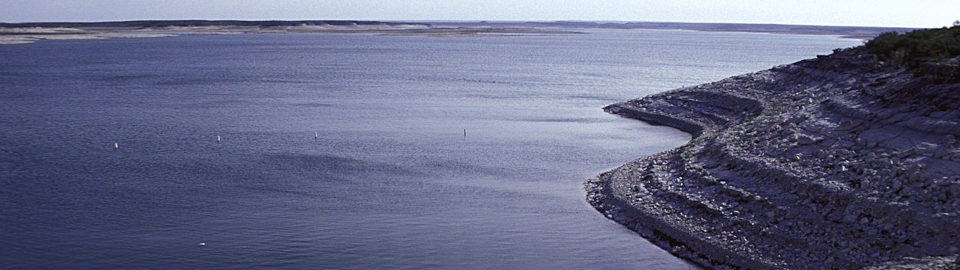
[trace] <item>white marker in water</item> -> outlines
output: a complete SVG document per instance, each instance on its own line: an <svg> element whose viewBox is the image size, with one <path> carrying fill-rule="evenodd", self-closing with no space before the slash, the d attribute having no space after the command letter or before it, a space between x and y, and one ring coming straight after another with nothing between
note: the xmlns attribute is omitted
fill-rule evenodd
<svg viewBox="0 0 960 270"><path fill-rule="evenodd" d="M198 245L202 246L205 246L205 243L201 243Z"/></svg>
<svg viewBox="0 0 960 270"><path fill-rule="evenodd" d="M318 139L318 132L315 132L315 139Z"/></svg>
<svg viewBox="0 0 960 270"><path fill-rule="evenodd" d="M115 142L115 149L116 149L120 148L118 147L118 143Z"/></svg>
<svg viewBox="0 0 960 270"><path fill-rule="evenodd" d="M220 143L220 139L221 141L219 134L217 137L217 142Z"/></svg>

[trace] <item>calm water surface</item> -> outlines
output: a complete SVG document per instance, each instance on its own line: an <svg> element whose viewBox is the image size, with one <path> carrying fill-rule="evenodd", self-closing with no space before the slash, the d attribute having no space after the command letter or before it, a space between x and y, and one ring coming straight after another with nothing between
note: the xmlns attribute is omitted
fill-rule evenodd
<svg viewBox="0 0 960 270"><path fill-rule="evenodd" d="M601 106L687 85L703 83L827 53L836 48L861 44L835 37L678 31L610 30L581 35L441 38L434 37L318 34L256 35L196 35L165 38L53 41L0 47L0 233L0 268L27 269L123 268L128 269L249 269L254 268L333 269L688 269L691 265L673 257L596 212L584 202L583 180L633 159L680 145L690 138L687 134L603 113Z"/></svg>

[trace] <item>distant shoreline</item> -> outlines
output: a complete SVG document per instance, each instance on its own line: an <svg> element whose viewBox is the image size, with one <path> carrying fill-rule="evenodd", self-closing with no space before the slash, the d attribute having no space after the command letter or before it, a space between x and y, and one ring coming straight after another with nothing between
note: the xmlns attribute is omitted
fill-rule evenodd
<svg viewBox="0 0 960 270"><path fill-rule="evenodd" d="M816 35L832 35L847 38L871 38L883 32L905 32L915 29L909 28L822 26L765 24L691 23L649 22L573 22L567 21L541 22L393 22L336 20L280 21L200 20L146 20L142 21L0 23L0 44L15 44L30 43L40 40L71 39L96 39L134 37L163 37L187 34L246 34L269 33L367 33L389 35L454 36L493 36L583 34L582 29L639 29L684 30L722 32L739 32Z"/></svg>
<svg viewBox="0 0 960 270"><path fill-rule="evenodd" d="M784 34L822 35L832 35L847 38L870 38L885 32L905 32L915 30L919 28L875 27L833 26L799 25L775 24L710 23L655 22L590 22L568 21L557 21L555 22L436 22L427 22L435 25L472 26L488 25L493 26L502 25L534 27L556 27L589 29L593 28L604 29L647 29L670 30L686 30L712 32L742 32Z"/></svg>

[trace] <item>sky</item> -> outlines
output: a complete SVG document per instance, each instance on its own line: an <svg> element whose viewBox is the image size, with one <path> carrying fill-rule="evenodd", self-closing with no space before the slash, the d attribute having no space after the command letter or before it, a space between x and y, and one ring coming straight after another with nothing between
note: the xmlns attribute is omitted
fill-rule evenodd
<svg viewBox="0 0 960 270"><path fill-rule="evenodd" d="M726 0L699 0L695 1L675 0L548 0L537 1L516 0L0 0L0 22L37 22L207 19L208 20L367 20L390 21L550 21L566 20L579 21L751 23L757 23L848 26L872 26L925 28L949 26L960 19L960 0Z"/></svg>

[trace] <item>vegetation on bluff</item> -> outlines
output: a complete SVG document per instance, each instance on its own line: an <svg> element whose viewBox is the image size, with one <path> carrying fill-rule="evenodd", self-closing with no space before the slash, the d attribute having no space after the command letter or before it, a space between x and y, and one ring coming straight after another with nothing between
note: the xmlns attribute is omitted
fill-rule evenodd
<svg viewBox="0 0 960 270"><path fill-rule="evenodd" d="M866 42L865 47L872 51L882 59L888 61L897 65L920 59L929 58L936 61L941 61L955 57L960 56L960 24L949 28L922 29L900 34L896 32L886 32L881 34L870 41Z"/></svg>

